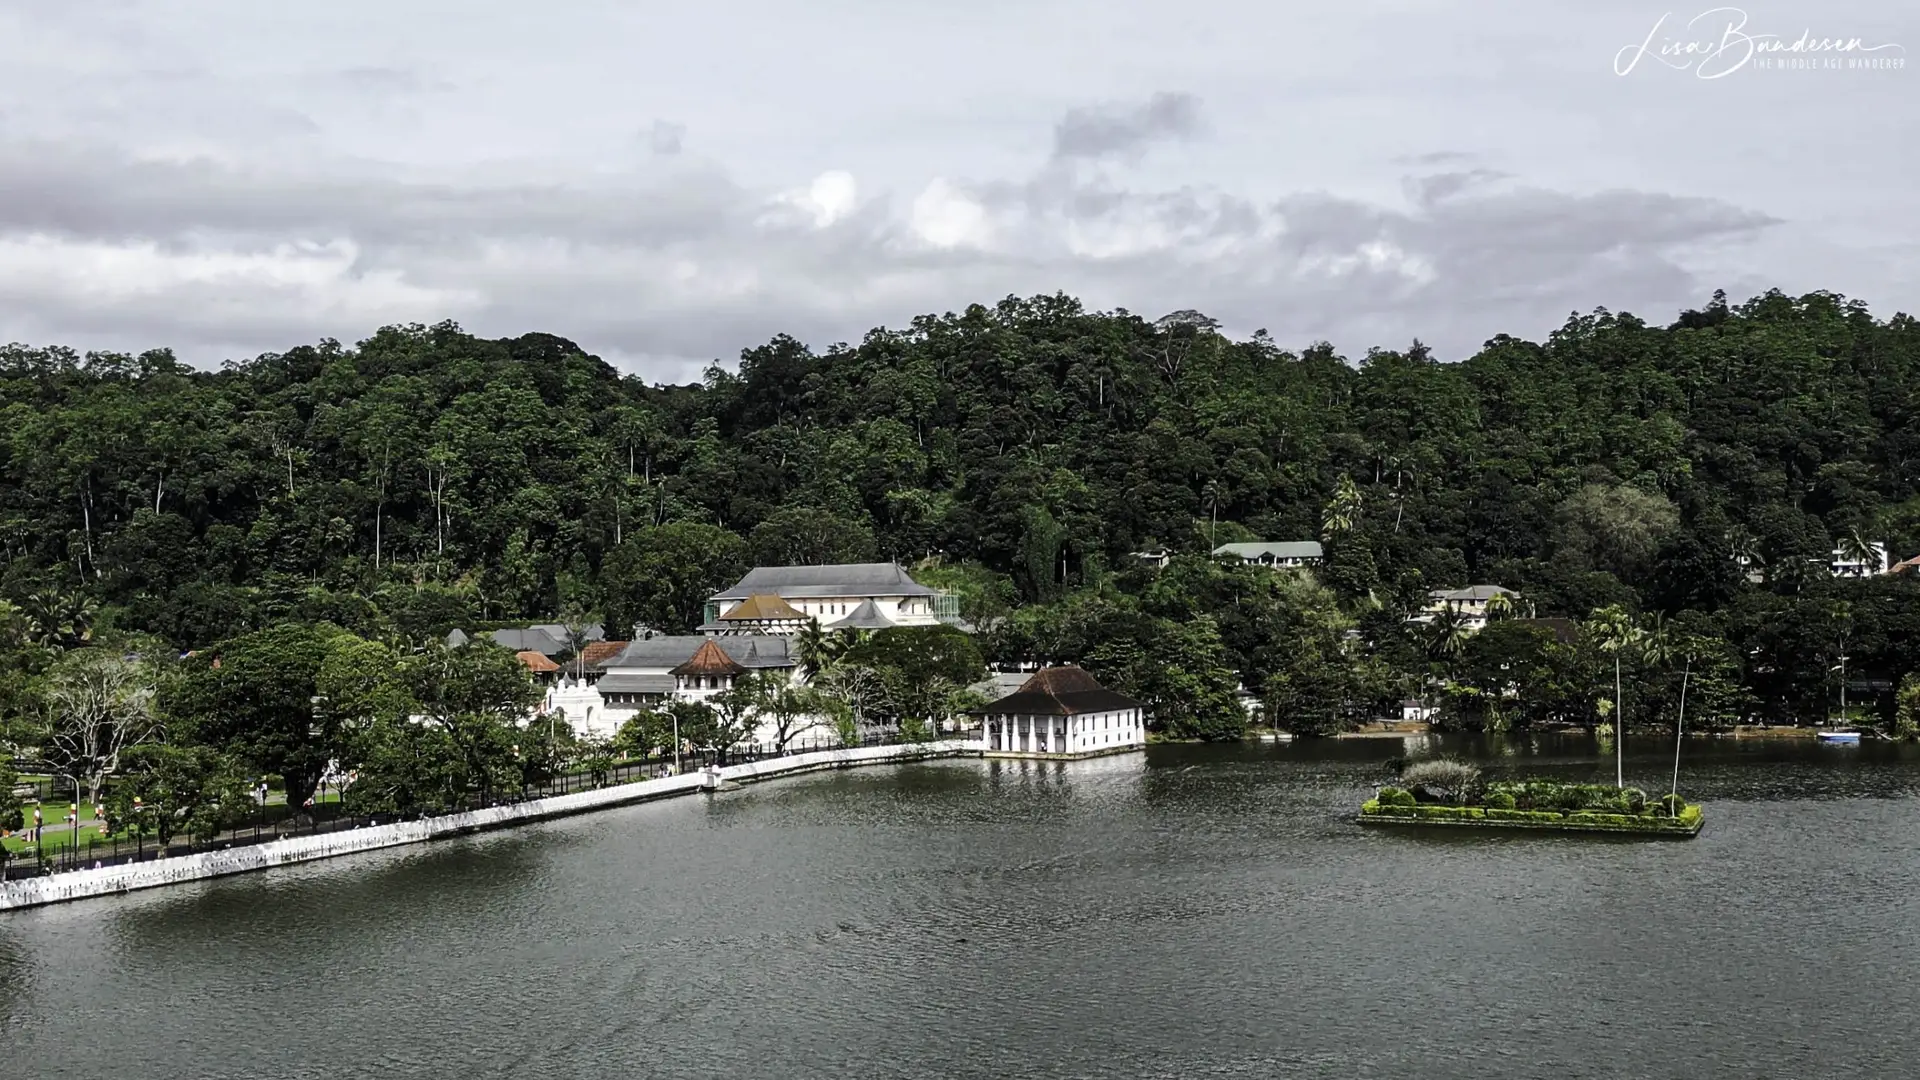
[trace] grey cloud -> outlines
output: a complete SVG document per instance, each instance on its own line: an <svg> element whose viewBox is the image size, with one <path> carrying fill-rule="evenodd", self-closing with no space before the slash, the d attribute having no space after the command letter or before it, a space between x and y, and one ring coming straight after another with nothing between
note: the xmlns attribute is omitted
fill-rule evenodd
<svg viewBox="0 0 1920 1080"><path fill-rule="evenodd" d="M211 234L316 239L347 236L363 243L445 243L485 237L663 244L696 239L710 232L725 215L742 210L743 192L712 170L695 170L665 182L593 186L421 183L368 175L295 175L237 168L207 159L184 161L133 160L107 151L78 152L53 144L0 146L0 231L30 231L101 240L155 240Z"/></svg>
<svg viewBox="0 0 1920 1080"><path fill-rule="evenodd" d="M1490 170L1413 172L1404 187L1422 196L1405 209L1320 191L1261 201L1202 187L1135 190L1054 162L1025 178L956 186L980 205L992 239L940 248L919 239L903 211L912 198L869 198L823 228L807 209L769 218L767 198L712 167L677 167L559 185L475 178L426 184L376 172L291 173L197 161L137 161L111 151L0 143L0 335L127 348L169 344L194 363L218 363L217 349L277 350L326 335L352 340L387 322L458 319L482 334L552 330L643 367L650 378L677 378L783 331L819 344L858 339L867 328L1012 293L1071 291L1093 306L1148 311L1198 307L1239 333L1266 326L1284 343L1330 338L1351 348L1423 338L1443 356L1460 357L1491 331L1543 332L1542 318L1601 304L1660 316L1700 291L1684 254L1752 239L1777 219L1716 200L1622 190L1583 195L1499 183ZM1068 144L1109 154L1181 127L1151 104L1101 114L1136 119ZM87 270L93 249L132 250L154 246L133 269L111 260L84 286L36 271L31 259L58 257ZM137 278L102 304L100 291L115 273ZM1097 129L1076 112L1061 129ZM31 244L64 243L54 257Z"/></svg>
<svg viewBox="0 0 1920 1080"><path fill-rule="evenodd" d="M656 119L648 130L648 142L651 150L655 155L672 156L681 153L686 132L686 126L682 124Z"/></svg>
<svg viewBox="0 0 1920 1080"><path fill-rule="evenodd" d="M1159 92L1142 104L1130 106L1110 105L1070 110L1056 125L1054 135L1054 155L1056 159L1089 159L1137 155L1152 143L1167 139L1190 138L1200 133L1202 126L1199 98L1187 93Z"/></svg>
<svg viewBox="0 0 1920 1080"><path fill-rule="evenodd" d="M454 89L453 85L445 80L428 78L418 71L390 66L365 65L349 67L331 73L328 77L357 92L381 96L410 95L431 92L444 92Z"/></svg>
<svg viewBox="0 0 1920 1080"><path fill-rule="evenodd" d="M1429 206L1474 188L1511 178L1510 174L1488 169L1473 169L1468 171L1439 173L1409 178L1406 186L1415 202L1423 206Z"/></svg>

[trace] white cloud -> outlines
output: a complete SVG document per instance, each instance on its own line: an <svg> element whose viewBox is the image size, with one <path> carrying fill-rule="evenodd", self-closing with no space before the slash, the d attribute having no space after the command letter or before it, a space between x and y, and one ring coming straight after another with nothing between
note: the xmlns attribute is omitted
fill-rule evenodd
<svg viewBox="0 0 1920 1080"><path fill-rule="evenodd" d="M78 304L108 313L133 309L173 312L174 317L205 322L297 323L311 319L363 321L373 325L412 318L422 311L438 309L453 315L479 308L485 297L470 288L416 286L401 269L362 266L358 245L351 241L281 243L255 250L74 240L42 235L0 237L0 303L28 305Z"/></svg>
<svg viewBox="0 0 1920 1080"><path fill-rule="evenodd" d="M921 240L940 248L970 247L985 248L991 245L993 235L985 208L969 194L943 178L935 177L915 199L911 211L911 229Z"/></svg>
<svg viewBox="0 0 1920 1080"><path fill-rule="evenodd" d="M0 338L118 349L170 345L192 363L452 316L483 335L550 331L668 378L785 332L821 344L1011 293L1073 292L1095 307L1204 310L1238 332L1264 326L1295 347L1325 336L1350 353L1418 336L1455 358L1496 332L1539 335L1596 304L1661 320L1716 287L1834 288L1886 306L1920 288L1920 195L1885 179L1906 174L1907 146L1883 128L1916 115L1911 72L1794 77L1757 71L1717 82L1610 74L1613 52L1645 34L1644 19L1554 0L1498 15L1463 0L1400 0L1386 20L1351 7L1306 11L1220 0L1202 30L1140 0L1063 0L995 6L992 20L859 0L822 0L839 18L802 18L772 0L641 13L616 0L581 0L540 21L473 4L456 20L364 0L273 12L236 0L174 4L0 5L0 317ZM1856 0L1829 0L1819 28L1881 40L1920 42L1914 14ZM1765 116L1770 130L1815 130L1845 154L1806 154L1803 141L1704 137L1732 115ZM1459 45L1485 29L1500 51Z"/></svg>
<svg viewBox="0 0 1920 1080"><path fill-rule="evenodd" d="M772 200L776 210L797 211L803 220L809 221L814 229L824 229L847 217L857 206L858 188L854 177L846 171L832 170L818 175L807 188L780 193ZM770 223L790 219L791 214L775 214L768 219Z"/></svg>

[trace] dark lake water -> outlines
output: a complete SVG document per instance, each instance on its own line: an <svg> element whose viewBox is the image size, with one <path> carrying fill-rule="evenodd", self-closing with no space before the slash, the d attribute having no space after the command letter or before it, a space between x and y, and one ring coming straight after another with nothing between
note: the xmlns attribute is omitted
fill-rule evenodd
<svg viewBox="0 0 1920 1080"><path fill-rule="evenodd" d="M1153 748L1143 756L1064 764L946 762L815 775L439 845L0 917L0 1077L12 1078L717 1077L1143 1077L1909 1077L1920 1057L1920 752L1881 744L1850 748L1711 740L1689 743L1682 787L1708 803L1708 826L1697 841L1362 831L1350 819L1399 741ZM1461 744L1498 768L1612 779L1613 762L1588 741ZM1630 782L1664 792L1671 752L1650 742L1628 761Z"/></svg>

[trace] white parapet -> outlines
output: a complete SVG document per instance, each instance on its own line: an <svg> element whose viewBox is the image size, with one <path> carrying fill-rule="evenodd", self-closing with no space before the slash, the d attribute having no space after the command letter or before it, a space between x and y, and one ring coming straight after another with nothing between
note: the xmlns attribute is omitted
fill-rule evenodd
<svg viewBox="0 0 1920 1080"><path fill-rule="evenodd" d="M144 861L0 883L0 911L32 907L230 875L494 829L699 791L710 781L696 772L426 819L280 840L194 855ZM949 740L939 742L825 750L720 768L719 780L742 782L811 771L894 761L979 754L980 742Z"/></svg>

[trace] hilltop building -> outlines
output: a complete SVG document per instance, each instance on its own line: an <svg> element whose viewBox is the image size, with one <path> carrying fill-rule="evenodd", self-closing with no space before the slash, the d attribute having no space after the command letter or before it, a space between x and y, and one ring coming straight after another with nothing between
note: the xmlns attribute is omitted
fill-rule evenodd
<svg viewBox="0 0 1920 1080"><path fill-rule="evenodd" d="M1889 550L1884 542L1870 542L1864 559L1844 546L1836 546L1832 551L1828 566L1830 573L1837 578L1858 578L1885 575L1891 572Z"/></svg>
<svg viewBox="0 0 1920 1080"><path fill-rule="evenodd" d="M958 598L915 582L897 562L814 566L756 567L730 588L708 598L701 634L723 635L742 623L752 623L751 633L795 634L813 618L826 627L856 615L876 629L885 626L931 626L945 624L969 629L959 616ZM731 617L747 607L741 618Z"/></svg>
<svg viewBox="0 0 1920 1080"><path fill-rule="evenodd" d="M1428 601L1421 613L1410 618L1409 622L1430 623L1439 616L1450 613L1458 617L1464 630L1471 632L1484 628L1489 618L1489 609L1498 602L1511 603L1519 594L1502 586L1482 584L1459 589L1442 589L1430 591Z"/></svg>
<svg viewBox="0 0 1920 1080"><path fill-rule="evenodd" d="M1222 545L1212 552L1215 559L1236 558L1255 565L1286 568L1302 568L1320 565L1324 558L1323 546L1318 542L1310 541L1269 543L1263 542L1230 543Z"/></svg>

